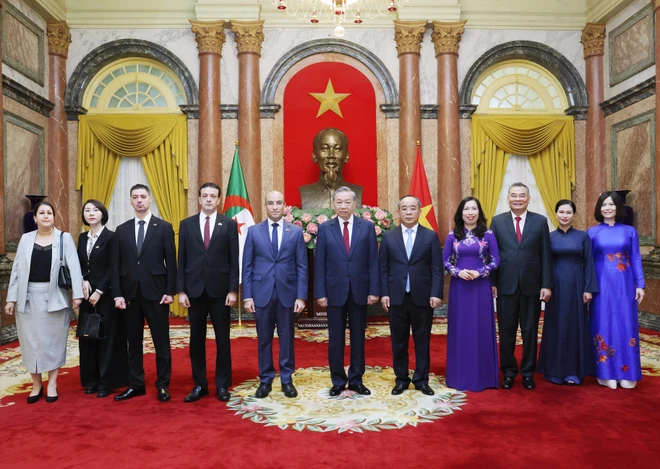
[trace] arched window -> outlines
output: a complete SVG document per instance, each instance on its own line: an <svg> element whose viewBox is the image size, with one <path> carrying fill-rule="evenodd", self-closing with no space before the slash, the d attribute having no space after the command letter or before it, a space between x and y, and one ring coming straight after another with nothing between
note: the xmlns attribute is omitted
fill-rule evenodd
<svg viewBox="0 0 660 469"><path fill-rule="evenodd" d="M515 60L500 62L486 70L479 78L473 92L471 103L478 106L476 112L492 114L498 113L515 114L563 114L568 105L567 98L561 85L553 75L543 67L528 61Z"/></svg>

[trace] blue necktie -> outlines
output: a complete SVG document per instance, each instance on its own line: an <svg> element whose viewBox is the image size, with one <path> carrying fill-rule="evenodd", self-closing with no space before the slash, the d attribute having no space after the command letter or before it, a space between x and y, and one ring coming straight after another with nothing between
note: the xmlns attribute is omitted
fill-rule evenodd
<svg viewBox="0 0 660 469"><path fill-rule="evenodd" d="M273 223L272 226L272 245L275 255L277 255L278 251L278 223Z"/></svg>
<svg viewBox="0 0 660 469"><path fill-rule="evenodd" d="M411 229L407 229L406 232L408 236L407 237L405 246L406 252L408 259L410 259L411 254L413 246L413 242L412 237L413 230ZM406 287L406 292L410 292L410 277L408 273Z"/></svg>

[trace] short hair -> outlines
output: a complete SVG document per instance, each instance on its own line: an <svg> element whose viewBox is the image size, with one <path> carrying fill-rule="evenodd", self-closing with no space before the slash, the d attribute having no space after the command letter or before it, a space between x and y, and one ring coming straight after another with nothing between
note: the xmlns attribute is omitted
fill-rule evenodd
<svg viewBox="0 0 660 469"><path fill-rule="evenodd" d="M572 208L574 215L576 212L576 205L570 200L566 199L562 199L557 202L557 203L555 207L555 213L558 212L559 208L564 205L568 205Z"/></svg>
<svg viewBox="0 0 660 469"><path fill-rule="evenodd" d="M106 225L108 221L109 215L108 217L108 212L104 204L99 201L95 199L89 199L83 204L82 209L83 207L82 214L82 223L87 226L90 224L86 220L84 214L84 210L86 205L90 204L97 208L102 214L102 219L101 221L102 225Z"/></svg>
<svg viewBox="0 0 660 469"><path fill-rule="evenodd" d="M54 216L56 215L56 211L53 205L49 202L45 200L41 200L43 201L38 202L33 211L35 217L40 207L46 205L44 206L50 207L52 211Z"/></svg>
<svg viewBox="0 0 660 469"><path fill-rule="evenodd" d="M147 186L143 184L140 183L133 185L130 190L129 195L133 196L132 195L132 192L135 190L143 189L144 190L150 195L151 195L151 192L148 186Z"/></svg>
<svg viewBox="0 0 660 469"><path fill-rule="evenodd" d="M357 199L356 194L353 190L346 186L341 186L334 191L332 195L332 201L334 202L335 198L338 193L341 193L346 192L351 194L353 198L354 201L358 200Z"/></svg>
<svg viewBox="0 0 660 469"><path fill-rule="evenodd" d="M347 150L348 148L348 140L345 134L341 130L334 128L325 128L317 133L314 138L313 143L313 148L316 149L320 144L321 136L327 131L336 131L339 135L341 139L344 149Z"/></svg>
<svg viewBox="0 0 660 469"><path fill-rule="evenodd" d="M221 194L221 190L219 186L216 183L212 182L204 182L199 189L199 195L201 198L201 191L206 188L218 189L218 195L220 198Z"/></svg>
<svg viewBox="0 0 660 469"><path fill-rule="evenodd" d="M530 194L529 187L523 183L521 182L513 182L509 187L507 193L508 194L511 190L512 189L516 187L524 187L528 195Z"/></svg>
<svg viewBox="0 0 660 469"><path fill-rule="evenodd" d="M604 219L601 212L601 208L605 200L610 196L616 207L615 222L619 222L623 221L626 215L624 205L622 199L616 191L604 191L600 196L597 201L594 213L594 217L598 222L603 223Z"/></svg>
<svg viewBox="0 0 660 469"><path fill-rule="evenodd" d="M414 198L417 202L418 208L421 209L421 202L419 198L411 194L408 194L401 197L397 204L397 209L400 209L401 203L402 200L406 198L410 197Z"/></svg>

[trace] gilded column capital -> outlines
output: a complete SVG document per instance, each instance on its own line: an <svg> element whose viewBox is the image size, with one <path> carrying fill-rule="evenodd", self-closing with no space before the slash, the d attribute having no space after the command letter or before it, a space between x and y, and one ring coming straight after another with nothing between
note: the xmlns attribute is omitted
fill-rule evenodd
<svg viewBox="0 0 660 469"><path fill-rule="evenodd" d="M264 38L263 25L265 20L245 21L231 20L231 29L235 34L235 39L239 53L247 53L249 52L261 55L261 49Z"/></svg>
<svg viewBox="0 0 660 469"><path fill-rule="evenodd" d="M458 54L461 39L465 29L466 21L451 22L433 21L433 32L431 37L434 44L436 56L443 53L449 53Z"/></svg>
<svg viewBox="0 0 660 469"><path fill-rule="evenodd" d="M427 22L425 21L406 21L394 20L396 48L399 56L406 53L411 53L420 54L421 45Z"/></svg>
<svg viewBox="0 0 660 469"><path fill-rule="evenodd" d="M67 58L69 45L72 42L71 37L70 30L65 21L57 21L53 22L48 22L47 25L48 51L49 55L58 55Z"/></svg>
<svg viewBox="0 0 660 469"><path fill-rule="evenodd" d="M212 53L222 55L222 48L226 38L226 35L224 31L224 21L207 21L189 20L192 26L191 30L195 35L196 40L200 54L205 53Z"/></svg>
<svg viewBox="0 0 660 469"><path fill-rule="evenodd" d="M583 45L585 59L592 56L604 55L604 46L606 34L606 25L598 23L588 23L582 31L581 42Z"/></svg>
<svg viewBox="0 0 660 469"><path fill-rule="evenodd" d="M653 0L654 11L655 10L656 12L659 8L660 10L660 0Z"/></svg>

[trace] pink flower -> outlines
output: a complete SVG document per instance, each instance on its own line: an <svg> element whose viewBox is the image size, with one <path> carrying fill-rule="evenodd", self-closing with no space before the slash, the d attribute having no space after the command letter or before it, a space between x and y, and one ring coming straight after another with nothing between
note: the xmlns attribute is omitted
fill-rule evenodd
<svg viewBox="0 0 660 469"><path fill-rule="evenodd" d="M308 223L312 220L312 216L310 214L306 213L304 213L301 218L304 223Z"/></svg>
<svg viewBox="0 0 660 469"><path fill-rule="evenodd" d="M362 218L366 220L372 220L372 217L371 212L367 211L366 211L362 214Z"/></svg>
<svg viewBox="0 0 660 469"><path fill-rule="evenodd" d="M375 214L375 218L378 220L383 220L386 216L387 215L386 212L381 209L378 209Z"/></svg>
<svg viewBox="0 0 660 469"><path fill-rule="evenodd" d="M307 226L307 230L309 233L313 235L318 233L318 225L314 223L309 223Z"/></svg>
<svg viewBox="0 0 660 469"><path fill-rule="evenodd" d="M320 224L326 222L328 219L327 215L321 214L319 215L318 215L316 220L318 224Z"/></svg>
<svg viewBox="0 0 660 469"><path fill-rule="evenodd" d="M316 236L313 240L314 245L318 244L317 243L317 240Z"/></svg>
<svg viewBox="0 0 660 469"><path fill-rule="evenodd" d="M286 222L287 222L291 223L293 220L293 215L291 213L287 213L284 218Z"/></svg>
<svg viewBox="0 0 660 469"><path fill-rule="evenodd" d="M375 225L375 231L377 236L380 236L382 232L382 229L377 225Z"/></svg>
<svg viewBox="0 0 660 469"><path fill-rule="evenodd" d="M382 220L382 222L385 227L385 228L389 228L390 226L390 220L386 218Z"/></svg>
<svg viewBox="0 0 660 469"><path fill-rule="evenodd" d="M293 224L301 228L303 227L303 223L299 220L295 220L294 222L293 220Z"/></svg>
<svg viewBox="0 0 660 469"><path fill-rule="evenodd" d="M303 234L303 238L305 243L307 243L312 239L312 235L306 231L304 231Z"/></svg>

